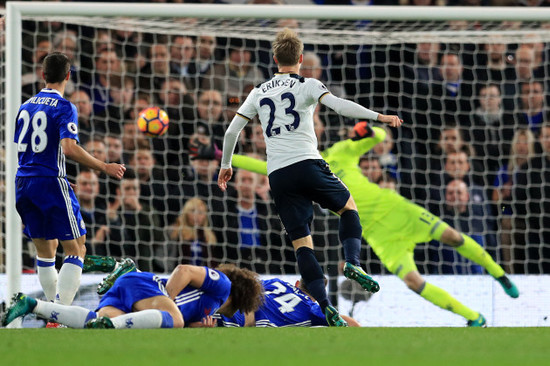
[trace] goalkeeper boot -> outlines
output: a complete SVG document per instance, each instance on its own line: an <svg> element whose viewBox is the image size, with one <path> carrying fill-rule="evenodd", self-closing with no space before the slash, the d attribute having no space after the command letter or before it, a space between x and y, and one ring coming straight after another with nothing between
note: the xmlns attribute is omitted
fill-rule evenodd
<svg viewBox="0 0 550 366"><path fill-rule="evenodd" d="M113 257L103 256L90 255L86 255L84 259L83 273L94 272L98 272L109 273L113 271L116 267L117 262Z"/></svg>
<svg viewBox="0 0 550 366"><path fill-rule="evenodd" d="M485 328L487 327L486 320L482 314L479 314L478 318L474 320L470 320L467 322L467 326L470 327L481 327Z"/></svg>
<svg viewBox="0 0 550 366"><path fill-rule="evenodd" d="M503 288L507 295L508 295L513 298L518 298L519 296L519 291L518 289L512 281L505 275L495 279L500 283L500 284Z"/></svg>
<svg viewBox="0 0 550 366"><path fill-rule="evenodd" d="M346 278L353 280L360 284L362 288L369 292L375 293L379 291L380 287L378 283L371 277L359 266L354 265L348 262L346 262L344 266L344 274Z"/></svg>
<svg viewBox="0 0 550 366"><path fill-rule="evenodd" d="M22 293L18 293L12 298L11 305L7 309L2 318L1 322L2 326L6 326L17 318L30 314L37 304L37 300L33 298L27 296Z"/></svg>
<svg viewBox="0 0 550 366"><path fill-rule="evenodd" d="M112 322L110 318L106 317L98 317L100 318L95 318L90 320L85 324L85 328L90 329L114 329L115 327Z"/></svg>
<svg viewBox="0 0 550 366"><path fill-rule="evenodd" d="M127 273L137 271L136 265L133 260L129 258L125 258L120 262L115 270L102 280L102 282L98 285L97 294L101 295L105 294L113 285L118 278Z"/></svg>
<svg viewBox="0 0 550 366"><path fill-rule="evenodd" d="M327 321L328 325L332 327L347 327L348 325L346 321L341 317L337 309L330 305L328 305L325 309L324 313Z"/></svg>

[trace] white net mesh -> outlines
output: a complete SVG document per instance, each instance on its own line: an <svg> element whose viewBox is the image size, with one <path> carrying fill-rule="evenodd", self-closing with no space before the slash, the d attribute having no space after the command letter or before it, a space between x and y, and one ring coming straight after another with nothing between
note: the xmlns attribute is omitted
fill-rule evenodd
<svg viewBox="0 0 550 366"><path fill-rule="evenodd" d="M232 19L155 19L82 17L24 18L23 49L23 100L40 91L39 65L42 57L51 49L67 53L74 61L73 78L66 95L79 107L81 143L87 150L108 161L122 161L135 171L140 189L139 202L123 201L123 191L129 188L70 165L69 178L81 187L98 179L98 189L79 193L88 229L88 253L134 257L142 270L170 271L175 264L235 262L263 273L296 273L294 254L278 219L263 178L255 187L255 210L248 210L240 199L246 189L233 184L228 194L221 194L212 177L218 166L211 150L203 151L202 159L190 160L190 142L196 133L205 134L220 148L224 130L251 87L271 76L274 69L269 45L283 21ZM528 169L498 170L510 161L513 137L523 128L538 136L546 117L550 63L547 45L550 35L547 25L534 22L434 22L284 21L285 25L296 26L306 45L307 64L303 64L303 75L320 77L334 94L351 99L379 112L400 114L406 122L402 129L391 130L394 139L361 162L372 181L392 185L404 195L482 243L507 269L516 273L550 273L549 208L546 173L548 169L533 159ZM337 275L340 256L337 218L318 208L313 224L314 240L320 259L330 275ZM416 258L421 273L480 273L480 268L466 262L450 251L433 243L416 247ZM167 135L149 140L136 131L136 112L152 105L167 110L171 122ZM321 147L326 147L341 139L353 122L322 108L319 115L325 129L320 135ZM238 151L263 157L266 151L254 124L249 125L239 144ZM466 181L469 201L452 209L447 185L453 176ZM365 246L363 257L368 272L387 273L372 251ZM542 160L544 144L534 141L531 156ZM33 254L25 247L25 268L34 269ZM515 173L520 177L509 190L503 182ZM456 151L466 152L467 171L461 172L463 156ZM257 214L254 224L246 224L246 219ZM502 102L493 110L490 102L496 99ZM209 220L199 223L203 210Z"/></svg>

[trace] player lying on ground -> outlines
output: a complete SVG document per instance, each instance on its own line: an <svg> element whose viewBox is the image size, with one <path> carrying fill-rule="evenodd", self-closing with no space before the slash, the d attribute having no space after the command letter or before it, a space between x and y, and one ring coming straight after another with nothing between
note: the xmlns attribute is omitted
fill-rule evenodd
<svg viewBox="0 0 550 366"><path fill-rule="evenodd" d="M122 275L102 298L96 311L92 311L78 306L68 306L34 299L20 293L13 298L12 303L2 318L2 325L6 326L17 318L32 313L73 328L179 328L202 321L204 316L211 315L217 312L231 317L238 310L245 312L254 312L263 301L263 289L256 273L230 265L221 265L217 269L179 264L168 279L161 278L150 272L133 272Z"/></svg>
<svg viewBox="0 0 550 366"><path fill-rule="evenodd" d="M262 280L265 296L265 302L260 306L256 312L245 314L238 312L233 316L229 317L216 313L213 317L215 321L212 325L227 327L243 327L247 326L264 327L298 327L327 326L329 325L318 303L308 295L300 280L295 286L277 278L266 280ZM359 327L361 325L354 319L345 315L341 315L343 319L347 322L349 326Z"/></svg>
<svg viewBox="0 0 550 366"><path fill-rule="evenodd" d="M329 322L317 302L308 294L302 281L298 281L295 287L279 279L261 280L265 294L265 301L256 312L247 313L248 321L248 326L313 326L317 325L328 326ZM103 294L111 288L117 279L126 273L138 271L133 260L124 257L117 265L116 269L106 277L102 281L98 286L98 294ZM214 327L223 317L229 326L245 326L245 314L239 311L232 318L218 314L211 316L206 316L199 322L193 322L189 327ZM115 259L111 257L96 257L92 259L97 263L111 262L116 263ZM352 326L360 326L358 322L349 317L341 316ZM225 326L221 322L219 326Z"/></svg>
<svg viewBox="0 0 550 366"><path fill-rule="evenodd" d="M517 287L509 280L504 271L478 243L468 236L460 233L423 208L409 201L392 190L381 188L377 185L368 181L358 167L359 158L378 143L384 140L386 133L383 129L375 127L371 129L366 122L360 122L355 127L355 137L335 144L320 154L329 163L335 175L341 179L355 198L363 230L363 237L373 249L387 269L404 281L408 287L427 300L440 307L451 311L466 318L469 326L486 326L486 320L481 314L465 306L444 290L429 283L420 275L415 264L413 254L416 244L436 240L453 247L463 256L482 266L498 281L509 296L516 298L520 295ZM266 162L245 156L234 155L232 166L267 175Z"/></svg>

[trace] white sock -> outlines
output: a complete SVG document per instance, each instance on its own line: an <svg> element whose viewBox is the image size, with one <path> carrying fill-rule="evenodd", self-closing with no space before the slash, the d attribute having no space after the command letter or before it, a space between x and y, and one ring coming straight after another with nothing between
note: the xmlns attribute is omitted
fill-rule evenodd
<svg viewBox="0 0 550 366"><path fill-rule="evenodd" d="M40 284L44 292L45 296L48 301L54 301L55 299L57 283L58 279L58 275L57 271L55 267L55 258L43 258L36 256L37 268L37 272Z"/></svg>
<svg viewBox="0 0 550 366"><path fill-rule="evenodd" d="M59 272L57 284L57 288L55 302L66 305L70 305L72 302L80 285L81 275L82 275L83 259L77 256L70 255L65 257L64 262Z"/></svg>
<svg viewBox="0 0 550 366"><path fill-rule="evenodd" d="M141 311L138 312L130 313L111 318L114 326L118 329L123 328L148 329L161 328L163 324L163 313L159 310L149 309Z"/></svg>
<svg viewBox="0 0 550 366"><path fill-rule="evenodd" d="M33 311L36 314L55 322L60 323L72 328L83 328L87 321L97 317L96 313L85 308L77 306L72 306L38 300L37 299L37 304Z"/></svg>

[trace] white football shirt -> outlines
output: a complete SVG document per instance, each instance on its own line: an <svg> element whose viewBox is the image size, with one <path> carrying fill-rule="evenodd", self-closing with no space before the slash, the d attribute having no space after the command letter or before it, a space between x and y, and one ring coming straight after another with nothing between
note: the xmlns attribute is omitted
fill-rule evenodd
<svg viewBox="0 0 550 366"><path fill-rule="evenodd" d="M317 149L318 144L314 129L313 115L315 107L322 96L329 93L324 84L316 79L302 77L296 74L278 73L272 78L254 88L237 112L241 116L249 120L258 115L261 123L266 144L267 162L267 170L268 174L276 170L307 159L322 159Z"/></svg>

